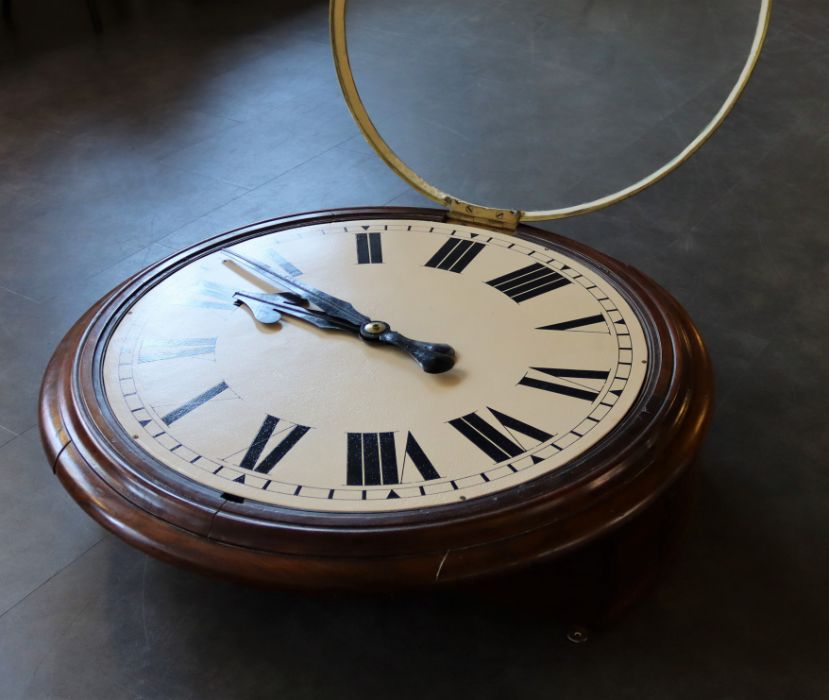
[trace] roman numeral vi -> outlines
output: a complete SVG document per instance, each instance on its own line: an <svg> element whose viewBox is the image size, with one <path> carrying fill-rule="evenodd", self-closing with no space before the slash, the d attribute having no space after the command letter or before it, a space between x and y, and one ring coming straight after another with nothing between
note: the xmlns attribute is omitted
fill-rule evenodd
<svg viewBox="0 0 829 700"><path fill-rule="evenodd" d="M395 438L393 431L382 433L347 433L347 485L365 486L399 484L401 476L398 472ZM424 481L440 478L439 474L412 434L408 432L404 454L404 467L410 460Z"/></svg>

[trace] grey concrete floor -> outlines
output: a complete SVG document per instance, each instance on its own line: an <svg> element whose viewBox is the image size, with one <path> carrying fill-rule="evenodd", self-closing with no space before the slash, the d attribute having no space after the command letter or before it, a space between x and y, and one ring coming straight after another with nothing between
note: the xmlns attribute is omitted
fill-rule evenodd
<svg viewBox="0 0 829 700"><path fill-rule="evenodd" d="M829 359L829 251L827 177L829 158L829 15L824 0L780 0L759 71L732 117L703 151L664 183L608 211L548 226L625 260L656 278L691 311L711 349L718 383L717 416L702 456L703 478L688 538L675 566L651 596L619 623L578 647L568 644L558 623L509 607L507 590L503 607L419 597L347 600L260 591L200 577L147 558L101 530L63 493L41 451L36 424L36 399L41 373L58 339L87 306L131 272L209 234L288 212L346 205L421 203L364 145L342 102L329 60L325 3L101 2L106 31L93 36L83 2L15 2L16 28L0 30L0 589L0 698L365 698L369 697L821 699L829 697Z"/></svg>

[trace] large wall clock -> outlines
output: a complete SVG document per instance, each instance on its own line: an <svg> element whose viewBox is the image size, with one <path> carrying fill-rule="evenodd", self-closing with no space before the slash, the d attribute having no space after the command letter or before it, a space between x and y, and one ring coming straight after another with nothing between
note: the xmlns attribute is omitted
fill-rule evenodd
<svg viewBox="0 0 829 700"><path fill-rule="evenodd" d="M346 101L368 140L395 171L445 209L375 207L310 213L277 219L218 235L147 268L105 296L76 324L57 349L44 380L41 403L42 437L58 478L90 516L131 544L165 560L240 580L278 586L367 589L452 584L515 572L549 570L575 556L594 557L608 586L625 551L635 569L646 571L663 558L665 541L685 509L692 467L711 412L713 389L708 357L696 327L675 300L643 274L591 248L524 223L594 210L630 195L666 175L709 138L738 97L756 62L768 19L768 2L758 2L736 83L700 133L671 161L612 194L555 209L530 211L484 206L445 192L415 173L380 134L358 91L346 42L346 0L333 0L331 10L334 57Z"/></svg>

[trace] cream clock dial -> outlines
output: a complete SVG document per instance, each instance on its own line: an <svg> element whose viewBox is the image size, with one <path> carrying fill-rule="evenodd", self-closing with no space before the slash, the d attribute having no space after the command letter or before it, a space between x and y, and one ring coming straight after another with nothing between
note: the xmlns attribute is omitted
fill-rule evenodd
<svg viewBox="0 0 829 700"><path fill-rule="evenodd" d="M337 512L385 512L454 503L502 491L566 467L615 428L636 400L647 372L648 354L642 326L620 292L601 274L554 250L501 233L435 221L367 219L306 226L260 236L207 255L163 278L132 305L110 336L103 361L104 394L118 423L138 446L168 468L228 497L305 510ZM342 329L320 328L299 317L268 308L267 300L293 290L238 263L238 256L278 271L284 278L346 300L364 314L412 338L452 346L455 364L447 371L427 372L401 348L369 342Z"/></svg>

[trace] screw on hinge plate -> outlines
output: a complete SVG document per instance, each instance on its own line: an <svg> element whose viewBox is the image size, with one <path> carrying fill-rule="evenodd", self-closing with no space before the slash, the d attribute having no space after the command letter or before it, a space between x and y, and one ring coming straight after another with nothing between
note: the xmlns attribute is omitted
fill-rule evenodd
<svg viewBox="0 0 829 700"><path fill-rule="evenodd" d="M508 210L485 207L468 203L447 196L446 203L449 208L449 214L446 220L470 225L479 226L505 232L515 232L523 212L515 210Z"/></svg>

